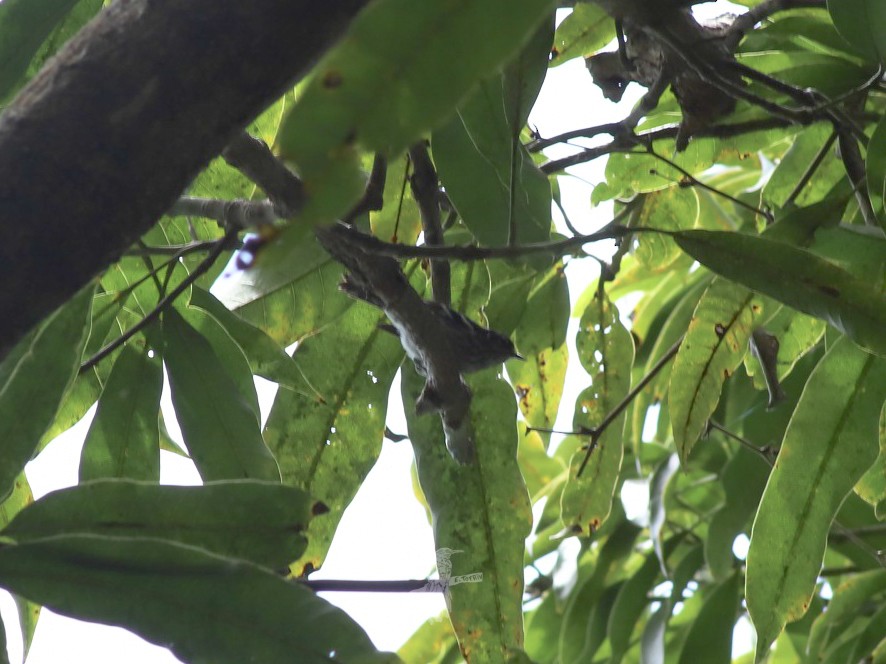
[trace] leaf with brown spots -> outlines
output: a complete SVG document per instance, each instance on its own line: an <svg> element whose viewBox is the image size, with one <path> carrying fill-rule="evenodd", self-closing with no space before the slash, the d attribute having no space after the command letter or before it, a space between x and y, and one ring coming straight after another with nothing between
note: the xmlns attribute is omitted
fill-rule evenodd
<svg viewBox="0 0 886 664"><path fill-rule="evenodd" d="M746 355L755 317L755 308L760 306L753 293L746 288L723 279L716 279L704 294L698 304L672 368L669 390L669 406L675 442L681 461L685 462L719 401L724 381L733 373Z"/></svg>
<svg viewBox="0 0 886 664"><path fill-rule="evenodd" d="M672 234L681 248L711 270L722 276L775 299L799 311L824 320L843 332L864 349L886 356L886 301L876 283L878 275L863 276L860 270L846 269L811 252L786 243L766 238L731 232L705 231L683 231Z"/></svg>
<svg viewBox="0 0 886 664"><path fill-rule="evenodd" d="M573 425L590 429L600 424L607 415L629 393L634 350L632 338L620 321L618 311L601 290L587 308L582 316L576 342L578 358L591 377L591 383L577 398ZM598 528L609 515L623 456L623 433L626 416L623 412L606 429L600 437L581 476L576 475L586 456L586 450L580 447L572 456L570 462L569 477L561 499L561 518L567 527L581 527L585 534Z"/></svg>
<svg viewBox="0 0 886 664"><path fill-rule="evenodd" d="M886 361L860 350L844 338L835 343L813 371L788 426L775 467L769 479L754 522L747 562L746 602L758 635L757 661L761 660L785 624L803 616L813 595L825 552L829 530L839 508L856 483L876 459L878 450L878 419L886 394Z"/></svg>

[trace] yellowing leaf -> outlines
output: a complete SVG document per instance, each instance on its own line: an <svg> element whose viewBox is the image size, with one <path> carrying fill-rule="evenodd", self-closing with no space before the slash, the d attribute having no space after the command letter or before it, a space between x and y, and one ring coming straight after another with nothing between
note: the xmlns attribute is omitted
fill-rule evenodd
<svg viewBox="0 0 886 664"><path fill-rule="evenodd" d="M675 443L682 462L686 461L693 447L703 432L707 421L717 406L724 381L734 372L748 351L748 343L753 327L754 319L762 312L759 300L746 288L722 279L716 279L706 291L699 302L672 367L669 388L669 407Z"/></svg>
<svg viewBox="0 0 886 664"><path fill-rule="evenodd" d="M821 567L831 523L848 493L878 455L878 418L886 396L886 360L862 351L845 338L834 344L812 373L790 422L774 468L763 495L753 527L747 562L746 597L749 611L757 632L757 661L761 660L786 623L799 619L808 609Z"/></svg>

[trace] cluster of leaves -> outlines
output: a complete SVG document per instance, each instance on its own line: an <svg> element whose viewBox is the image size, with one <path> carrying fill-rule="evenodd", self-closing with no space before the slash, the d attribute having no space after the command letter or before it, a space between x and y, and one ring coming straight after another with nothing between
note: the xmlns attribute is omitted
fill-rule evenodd
<svg viewBox="0 0 886 664"><path fill-rule="evenodd" d="M614 38L614 21L596 4L580 3L554 33L553 3L530 0L430 3L376 0L297 91L279 100L248 128L294 165L309 197L296 219L264 232L249 267L221 275L232 236L209 219L166 216L117 264L36 328L0 365L0 488L3 492L0 585L18 595L28 644L42 604L75 616L124 626L192 661L386 661L352 620L279 573L301 576L322 565L342 514L380 454L390 386L399 370L418 477L439 548L458 549L451 575L483 573L483 582L454 585L448 590L450 621L430 620L398 653L404 661L668 661L729 661L734 624L746 610L757 630L757 659L886 660L886 573L884 566L886 499L886 348L883 88L877 67L884 61L886 18L875 0L850 0L773 14L740 43L738 61L798 90L815 89L818 106L793 123L747 100L675 156L673 126L679 101L667 92L636 130L635 141L577 152L569 164L607 155L606 180L595 188L594 202L617 199L619 249L597 281L576 299L575 356L569 357L570 294L564 271L584 256L579 235L565 242L551 235L551 209L565 162L546 162L525 124L548 67L597 51ZM459 467L447 454L439 419L410 412L423 385L395 339L378 328L384 314L336 292L343 269L318 249L311 227L357 211L354 221L387 242L414 246L428 220L409 184L414 168L407 149L428 140L444 195L432 202L448 214L444 244L501 247L502 258L452 263L452 306L512 338L525 359L470 377L477 462ZM0 100L14 93L103 3L6 0L0 9L0 56ZM22 467L97 404L80 462L80 485L32 503ZM167 434L160 412L164 367L185 446L206 485L188 489L158 486L160 449L186 454ZM190 185L190 196L250 202L263 194L237 170L218 158ZM575 434L551 445L570 358L589 374L574 407ZM649 515L642 523L627 519L620 497L626 481L649 484ZM386 161L380 204L368 212L360 204L370 166L379 153ZM577 567L575 577L562 587L538 572L547 555ZM280 386L268 419L262 427L254 376ZM785 109L798 100L753 81L751 93ZM428 264L409 260L404 268L417 291L428 292ZM615 301L639 292L628 332ZM747 560L736 559L732 544L742 533L751 536ZM532 574L535 599L524 607L524 572ZM866 150L861 182L849 148ZM578 554L562 542L578 537Z"/></svg>

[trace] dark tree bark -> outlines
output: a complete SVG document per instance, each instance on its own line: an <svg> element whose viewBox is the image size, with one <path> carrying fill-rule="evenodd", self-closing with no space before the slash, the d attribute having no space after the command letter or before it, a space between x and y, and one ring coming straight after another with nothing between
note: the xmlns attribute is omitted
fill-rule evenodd
<svg viewBox="0 0 886 664"><path fill-rule="evenodd" d="M19 95L0 117L0 359L33 326L114 261L167 210L194 177L254 117L308 71L368 0L321 2L306 0L255 0L235 2L212 0L118 0L75 37Z"/></svg>

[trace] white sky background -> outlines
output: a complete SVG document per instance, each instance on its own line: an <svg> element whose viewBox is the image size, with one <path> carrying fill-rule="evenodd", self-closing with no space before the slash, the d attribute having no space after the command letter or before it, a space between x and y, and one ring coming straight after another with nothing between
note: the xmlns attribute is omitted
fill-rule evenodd
<svg viewBox="0 0 886 664"><path fill-rule="evenodd" d="M414 497L411 478L412 450L408 441L394 444L386 440L379 460L343 518L323 568L311 578L372 579L426 578L434 569L434 542L425 513ZM43 609L27 664L88 663L93 664L174 664L178 661L169 651L146 642L123 629L71 620ZM544 138L574 129L623 119L642 90L633 84L618 106L604 99L593 83L580 58L550 70L529 121ZM426 619L445 610L442 596L434 594L323 593L324 597L346 610L365 629L379 649L396 650ZM93 411L83 421L49 445L26 469L36 499L55 489L76 485L80 451ZM560 177L561 200L573 224L582 232L591 232L611 219L611 206L592 209L589 202L594 183L603 180L604 159L570 169L571 177ZM162 452L161 481L167 484L194 484L200 481L192 463L170 453ZM582 367L570 361L559 426L571 427L572 408L578 393L587 383ZM17 627L17 614L10 596L0 592L0 608L9 639L10 662L21 661L22 646ZM594 260L572 261L566 271L573 303L598 273ZM387 425L398 434L407 432L399 394L399 377L394 381ZM272 385L258 385L265 417L274 398ZM545 152L555 158L575 150L560 147ZM728 10L718 1L715 12L709 6L706 12L716 15ZM611 244L598 250L603 258L611 254ZM574 328L567 337L574 357ZM174 422L167 416L166 421L172 433ZM562 228L559 212L555 211L555 220ZM560 11L558 21L569 13Z"/></svg>

